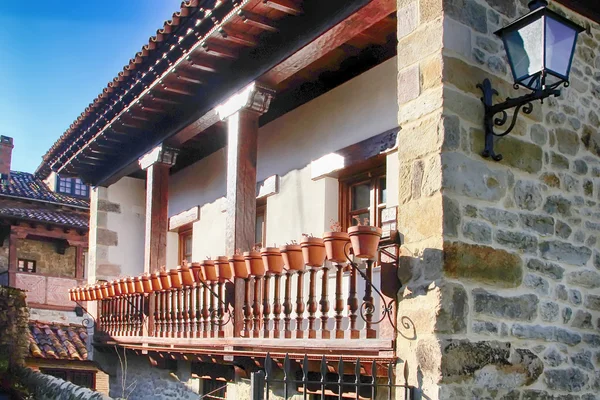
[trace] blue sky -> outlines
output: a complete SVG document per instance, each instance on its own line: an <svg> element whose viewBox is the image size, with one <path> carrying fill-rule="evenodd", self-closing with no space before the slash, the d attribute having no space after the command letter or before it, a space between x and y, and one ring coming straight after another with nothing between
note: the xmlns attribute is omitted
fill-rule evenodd
<svg viewBox="0 0 600 400"><path fill-rule="evenodd" d="M41 157L87 106L117 74L132 57L179 7L181 0L47 0L36 2L29 2L21 0L0 0L0 134L13 137L16 146L13 151L12 170L33 172L41 161Z"/></svg>

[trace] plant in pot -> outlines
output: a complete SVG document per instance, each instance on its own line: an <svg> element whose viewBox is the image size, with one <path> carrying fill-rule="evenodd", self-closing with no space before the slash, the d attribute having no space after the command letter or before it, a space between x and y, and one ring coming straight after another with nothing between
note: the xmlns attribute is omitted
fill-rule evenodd
<svg viewBox="0 0 600 400"><path fill-rule="evenodd" d="M216 269L215 265L215 261L209 258L207 258L201 262L201 265L204 278L208 281L209 281L213 282L218 280L217 270Z"/></svg>
<svg viewBox="0 0 600 400"><path fill-rule="evenodd" d="M229 257L229 263L235 277L237 278L246 279L249 277L250 271L245 262L244 257L239 249L236 249L235 253Z"/></svg>
<svg viewBox="0 0 600 400"><path fill-rule="evenodd" d="M263 261L260 253L256 246L253 250L243 253L244 259L246 263L247 268L250 272L251 275L256 276L263 276L265 271Z"/></svg>
<svg viewBox="0 0 600 400"><path fill-rule="evenodd" d="M146 273L141 277L142 281L143 291L145 294L149 294L152 292L152 288L151 277L149 276L150 275Z"/></svg>
<svg viewBox="0 0 600 400"><path fill-rule="evenodd" d="M283 268L284 262L279 248L275 246L271 247L266 247L261 249L261 256L267 272L271 274L279 275L283 272Z"/></svg>
<svg viewBox="0 0 600 400"><path fill-rule="evenodd" d="M329 232L325 232L323 236L324 243L327 256L327 259L334 263L341 264L346 263L347 259L345 253L346 245L350 242L350 238L348 232L342 232L340 223L336 221L331 221L330 230Z"/></svg>
<svg viewBox="0 0 600 400"><path fill-rule="evenodd" d="M160 272L155 272L151 274L150 279L152 290L153 291L161 291L162 289L162 283L160 275Z"/></svg>
<svg viewBox="0 0 600 400"><path fill-rule="evenodd" d="M286 269L293 271L303 271L305 267L303 255L301 246L297 242L293 240L292 242L280 247L280 249Z"/></svg>
<svg viewBox="0 0 600 400"><path fill-rule="evenodd" d="M382 233L381 228L369 225L369 221L366 217L361 223L360 217L354 217L358 224L349 228L348 227L348 232L352 246L354 255L359 258L366 259L375 259L378 253L378 248Z"/></svg>
<svg viewBox="0 0 600 400"><path fill-rule="evenodd" d="M183 264L177 268L178 274L179 272L179 277L184 287L185 286L192 286L194 282L194 277L193 272L188 266L186 261L185 260L181 263Z"/></svg>
<svg viewBox="0 0 600 400"><path fill-rule="evenodd" d="M215 262L219 281L231 280L233 276L232 268L230 266L228 257L224 256L218 256Z"/></svg>
<svg viewBox="0 0 600 400"><path fill-rule="evenodd" d="M171 283L172 288L174 288L178 289L182 287L182 282L181 278L177 269L170 269L169 272Z"/></svg>
<svg viewBox="0 0 600 400"><path fill-rule="evenodd" d="M325 247L323 239L307 234L302 234L301 246L302 252L305 264L311 267L319 267L323 265L325 261L326 255Z"/></svg>

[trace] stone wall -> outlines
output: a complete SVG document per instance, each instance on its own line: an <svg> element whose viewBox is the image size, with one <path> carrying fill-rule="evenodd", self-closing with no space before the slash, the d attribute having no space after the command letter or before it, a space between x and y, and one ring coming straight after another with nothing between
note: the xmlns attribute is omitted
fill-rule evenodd
<svg viewBox="0 0 600 400"><path fill-rule="evenodd" d="M410 90L413 100L401 107L399 117L402 127L400 142L400 230L405 236L403 268L412 272L412 279L400 302L400 314L415 323L409 340L399 339L398 354L420 369L418 383L430 398L550 399L556 398L595 399L600 391L600 255L598 237L600 230L600 141L598 109L600 102L600 26L554 3L552 7L589 29L579 39L570 88L563 89L563 96L535 103L533 114L519 117L514 132L497 142L496 150L505 157L500 163L480 157L483 143L483 108L476 84L489 77L500 94L496 100L523 95L526 90L513 90L502 43L492 33L527 11L527 1L473 0L399 0L399 102L406 100L404 75L416 68L420 78L420 88Z"/></svg>
<svg viewBox="0 0 600 400"><path fill-rule="evenodd" d="M74 399L83 400L109 400L111 399L107 396L89 389L80 387L61 379L32 370L28 368L21 367L15 371L15 375L37 400L70 400Z"/></svg>
<svg viewBox="0 0 600 400"><path fill-rule="evenodd" d="M17 258L19 258L36 261L36 273L50 276L74 278L76 269L76 248L72 246L67 247L64 254L59 254L56 250L56 245L51 242L27 239L18 239L17 244Z"/></svg>

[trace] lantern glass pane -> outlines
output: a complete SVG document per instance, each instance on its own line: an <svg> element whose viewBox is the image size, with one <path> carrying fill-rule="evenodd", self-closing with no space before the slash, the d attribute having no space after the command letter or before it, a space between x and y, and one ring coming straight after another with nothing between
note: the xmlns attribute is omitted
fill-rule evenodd
<svg viewBox="0 0 600 400"><path fill-rule="evenodd" d="M516 81L518 82L541 71L544 67L543 58L543 19L540 18L518 29L504 33L504 39L506 48Z"/></svg>
<svg viewBox="0 0 600 400"><path fill-rule="evenodd" d="M550 17L546 17L546 68L567 79L568 78L571 59L577 35L576 30Z"/></svg>

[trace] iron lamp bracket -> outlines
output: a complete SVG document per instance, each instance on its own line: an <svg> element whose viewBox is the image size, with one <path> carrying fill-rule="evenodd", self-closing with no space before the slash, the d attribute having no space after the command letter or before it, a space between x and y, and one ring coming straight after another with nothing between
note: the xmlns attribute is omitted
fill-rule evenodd
<svg viewBox="0 0 600 400"><path fill-rule="evenodd" d="M554 85L548 86L517 98L508 98L503 102L497 104L493 104L493 97L499 94L497 90L493 88L489 79L485 79L482 83L477 85L477 88L481 89L483 95L481 99L484 105L484 122L485 146L481 155L485 158L491 158L495 161L501 161L503 156L494 152L494 138L508 135L515 127L519 113L531 114L533 110L533 102L537 100L542 101L551 96L558 97L562 92L557 88L561 85L568 86L568 81L561 81ZM503 126L509 121L507 110L515 108L509 126L502 132L496 132L493 128ZM518 89L519 85L514 84L514 88ZM494 117L498 114L502 114L498 117Z"/></svg>

